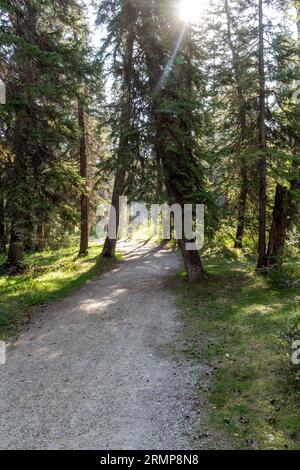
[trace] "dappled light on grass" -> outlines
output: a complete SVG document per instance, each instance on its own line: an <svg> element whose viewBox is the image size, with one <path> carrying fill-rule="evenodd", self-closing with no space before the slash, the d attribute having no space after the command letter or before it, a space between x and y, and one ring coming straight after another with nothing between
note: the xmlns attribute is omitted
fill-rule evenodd
<svg viewBox="0 0 300 470"><path fill-rule="evenodd" d="M89 253L86 258L77 258L76 256L78 249L77 245L51 252L51 251L27 256L28 262L30 266L30 271L27 275L13 277L5 276L0 277L0 338L4 338L15 331L19 322L24 318L24 313L30 308L60 299L82 285L96 274L101 272L105 267L113 264L112 260L105 260L98 257L101 252L101 246L95 243L91 243Z"/></svg>
<svg viewBox="0 0 300 470"><path fill-rule="evenodd" d="M184 282L180 289L179 303L182 308L187 331L187 354L201 362L206 361L215 369L210 391L210 400L215 408L212 414L212 423L217 428L229 432L234 448L283 449L300 449L300 428L298 416L300 403L298 368L291 363L291 344L294 339L299 339L300 307L299 289L287 287L300 278L300 259L293 266L293 272L286 266L284 272L275 280L275 276L257 276L253 269L239 261L229 267L225 261L209 260L206 264L208 276L204 283L191 286ZM282 279L286 280L283 289Z"/></svg>

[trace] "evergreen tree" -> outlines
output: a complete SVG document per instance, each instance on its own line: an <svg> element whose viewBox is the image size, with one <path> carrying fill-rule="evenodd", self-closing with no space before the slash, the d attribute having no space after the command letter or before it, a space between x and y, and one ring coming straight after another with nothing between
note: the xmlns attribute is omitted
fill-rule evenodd
<svg viewBox="0 0 300 470"><path fill-rule="evenodd" d="M116 235L118 234L120 213L119 200L120 196L130 194L127 181L129 177L130 170L139 153L138 144L137 121L136 123L138 93L137 80L135 43L136 39L136 21L137 17L134 5L131 0L124 0L111 3L105 0L99 5L98 23L107 25L108 35L102 51L103 58L107 58L107 48L111 47L111 72L114 79L114 101L110 108L108 124L111 130L111 137L114 144L114 149L111 161L111 166L115 175L112 197L112 206L116 211L111 213L111 217L116 217ZM101 256L112 257L115 253L117 239L107 236Z"/></svg>
<svg viewBox="0 0 300 470"><path fill-rule="evenodd" d="M72 169L74 157L69 153L76 139L76 97L85 72L85 59L86 51L83 44L79 38L83 36L81 32L85 27L80 3L75 1L55 2L55 11L52 2L44 1L26 1L17 3L6 1L2 3L3 19L1 31L2 39L1 58L4 65L7 94L7 105L1 107L2 128L4 133L5 151L11 156L8 163L10 178L8 186L9 214L12 221L9 251L5 269L13 273L26 269L24 262L24 249L29 239L33 238L33 229L36 224L40 226L47 215L47 207L58 202L59 193L53 194L53 187L48 192L53 177L78 186L78 179Z"/></svg>

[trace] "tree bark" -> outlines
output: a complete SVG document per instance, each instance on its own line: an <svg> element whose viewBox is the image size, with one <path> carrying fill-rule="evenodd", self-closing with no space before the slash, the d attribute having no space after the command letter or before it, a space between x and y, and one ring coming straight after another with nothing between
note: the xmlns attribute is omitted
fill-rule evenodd
<svg viewBox="0 0 300 470"><path fill-rule="evenodd" d="M157 161L161 161L164 171L165 183L170 200L175 203L181 205L182 209L187 195L180 191L180 185L178 180L184 173L186 178L194 179L192 174L185 173L186 169L179 155L171 151L168 147L168 132L174 123L168 113L163 113L160 106L163 102L164 98L164 91L154 94L154 92L161 77L161 65L165 65L164 63L166 58L156 38L149 20L151 17L151 6L149 1L149 4L143 4L142 11L141 42L145 54L152 97L152 118L155 126L156 134L153 144L155 149ZM197 250L187 250L186 245L187 241L184 237L180 242L180 246L185 266L189 281L196 281L202 279L204 275L200 256ZM191 70L184 70L182 75L189 90L191 86ZM186 122L181 122L182 127L188 124ZM152 50L156 50L155 56ZM191 57L187 60L191 62Z"/></svg>
<svg viewBox="0 0 300 470"><path fill-rule="evenodd" d="M267 257L267 267L275 267L279 270L282 266L283 258L287 232L296 224L299 216L298 202L300 187L299 160L300 150L300 140L296 134L294 137L294 152L297 157L293 159L292 166L293 177L290 180L290 188L289 190L277 183L273 212L273 218L269 238ZM295 6L297 11L297 21L298 43L300 46L300 8L298 2ZM297 119L297 112L292 120L296 125Z"/></svg>
<svg viewBox="0 0 300 470"><path fill-rule="evenodd" d="M32 90L36 80L36 64L34 60L27 55L27 60L21 60L18 64L19 71L18 78L27 103L25 113L23 108L17 109L16 114L14 134L12 141L12 151L14 155L14 162L12 182L9 195L12 215L10 240L8 254L6 262L2 269L10 274L16 274L24 272L27 268L24 256L24 242L26 242L26 222L29 215L26 202L28 202L28 188L25 188L24 182L30 161L30 138L28 134L28 129L36 129L36 104L32 94ZM32 34L36 35L37 17L37 11L32 2L24 2L24 7L17 12L14 18L14 27L19 37L26 42L32 43Z"/></svg>
<svg viewBox="0 0 300 470"><path fill-rule="evenodd" d="M48 217L46 217L44 223L43 232L44 230L44 240L46 243L49 239L51 234L51 225Z"/></svg>
<svg viewBox="0 0 300 470"><path fill-rule="evenodd" d="M259 0L258 11L259 9L259 90L260 88L259 97L259 143L260 155L258 164L259 184L259 226L258 253L257 270L263 270L266 266L266 201L267 197L266 192L266 128L265 120L266 118L265 99L265 68L264 45L264 26L263 19L264 21L263 8L263 0Z"/></svg>
<svg viewBox="0 0 300 470"><path fill-rule="evenodd" d="M115 213L110 213L110 224L111 222L111 218L116 214L116 236L118 233L120 218L120 209L119 198L122 194L122 190L124 185L125 177L125 170L119 169L116 174L115 179L113 191L111 204L115 209ZM116 249L117 238L111 238L107 235L104 245L102 253L102 257L114 257Z"/></svg>
<svg viewBox="0 0 300 470"><path fill-rule="evenodd" d="M242 162L241 173L241 186L239 198L238 221L236 235L235 239L234 248L243 248L243 239L245 227L245 220L247 203L248 191L248 178L247 169Z"/></svg>
<svg viewBox="0 0 300 470"><path fill-rule="evenodd" d="M43 252L44 248L44 227L42 223L40 223L37 225L36 232L36 251L39 252Z"/></svg>
<svg viewBox="0 0 300 470"><path fill-rule="evenodd" d="M11 231L9 248L8 253L7 260L3 268L4 271L11 275L18 274L23 272L28 268L24 260L24 218L22 213L18 209L14 215L11 225Z"/></svg>
<svg viewBox="0 0 300 470"><path fill-rule="evenodd" d="M10 236L11 228L10 230L11 224L8 220L5 225L5 239L6 245L8 245L10 241Z"/></svg>
<svg viewBox="0 0 300 470"><path fill-rule="evenodd" d="M12 211L12 215L9 247L7 259L3 268L7 272L10 274L16 274L25 271L27 267L24 258L24 247L25 229L24 224L26 220L22 206L23 201L18 201L16 198L16 194L13 193ZM15 155L14 178L14 189L21 185L24 169L24 143L19 130L19 124L18 122L15 137Z"/></svg>
<svg viewBox="0 0 300 470"><path fill-rule="evenodd" d="M290 201L290 194L287 188L277 184L276 191L274 206L273 211L273 216L272 225L270 231L268 248L267 257L267 267L275 267L281 268L283 257L286 237L287 223Z"/></svg>
<svg viewBox="0 0 300 470"><path fill-rule="evenodd" d="M296 133L298 134L294 136L294 153L298 157L293 159L292 166L293 176L290 181L290 202L288 222L288 231L299 222L299 208L300 184L300 139L299 132ZM296 15L297 39L298 51L300 51L300 5L298 1L294 1L294 5L296 10ZM295 109L293 119L296 130L299 118L299 111L300 105L298 104ZM300 52L298 52L297 61L300 68Z"/></svg>
<svg viewBox="0 0 300 470"><path fill-rule="evenodd" d="M79 128L81 133L80 144L80 176L85 180L85 184L84 193L81 194L81 215L80 238L80 243L79 256L86 256L88 253L89 229L88 231L89 217L89 202L87 192L87 161L86 142L85 125L84 108L83 104L79 98L78 105L78 120Z"/></svg>
<svg viewBox="0 0 300 470"><path fill-rule="evenodd" d="M164 116L162 112L155 113L156 106L155 106L153 115L155 120L157 136L155 142L155 149L161 160L164 168L166 188L170 199L171 204L175 203L180 205L183 213L182 218L182 227L185 227L184 216L184 197L179 188L177 170L182 175L181 163L179 160L177 155L170 152L170 150L165 148L165 144L168 140L165 134L168 126L164 127L168 121L168 116ZM198 250L187 250L186 244L193 241L185 238L184 234L182 234L182 238L179 242L179 246L181 250L186 271L189 281L193 282L201 280L204 276L204 272L200 256Z"/></svg>
<svg viewBox="0 0 300 470"><path fill-rule="evenodd" d="M27 213L27 214L24 221L24 249L25 251L30 253L35 251L35 243L34 224L32 216L32 215Z"/></svg>
<svg viewBox="0 0 300 470"><path fill-rule="evenodd" d="M187 250L186 247L187 240L184 238L181 240L179 240L179 244L182 254L187 275L190 282L195 282L201 280L204 276L204 272L200 256L198 250Z"/></svg>
<svg viewBox="0 0 300 470"><path fill-rule="evenodd" d="M6 251L6 240L5 221L5 211L4 200L2 199L0 199L0 253L5 253Z"/></svg>
<svg viewBox="0 0 300 470"><path fill-rule="evenodd" d="M120 222L120 216L119 197L122 196L126 175L126 169L130 163L131 156L130 133L132 132L133 96L133 89L134 71L133 56L135 35L133 30L126 32L126 42L123 60L123 80L122 87L120 129L120 137L116 167L116 171L111 204L115 208L116 218L116 238L111 238L107 235L104 245L101 256L106 257L114 257L115 255L118 234ZM124 13L132 21L135 15L134 11L130 2L126 4ZM115 216L112 212L110 217Z"/></svg>
<svg viewBox="0 0 300 470"><path fill-rule="evenodd" d="M246 107L243 87L241 82L242 76L239 65L240 61L239 55L232 38L232 19L228 0L225 0L225 9L227 20L227 35L229 47L231 52L234 80L236 87L236 95L239 108L239 131L238 152L242 153L247 133L246 114ZM234 248L242 248L243 244L243 238L245 226L245 218L249 184L248 179L248 173L246 163L243 156L240 163L240 182L241 186L240 191L238 208L237 227Z"/></svg>
<svg viewBox="0 0 300 470"><path fill-rule="evenodd" d="M182 234L182 239L179 240L179 245L182 255L187 275L190 282L195 282L203 279L204 275L204 270L202 264L201 258L198 250L188 250L185 244L193 242L193 240L187 240L184 234ZM164 162L166 173L166 186L172 202L179 204L182 208L183 213L182 218L182 227L186 226L185 225L184 214L184 203L181 195L176 187L176 178L172 178L173 171L172 168L174 164L174 159L171 155L170 158L165 157Z"/></svg>

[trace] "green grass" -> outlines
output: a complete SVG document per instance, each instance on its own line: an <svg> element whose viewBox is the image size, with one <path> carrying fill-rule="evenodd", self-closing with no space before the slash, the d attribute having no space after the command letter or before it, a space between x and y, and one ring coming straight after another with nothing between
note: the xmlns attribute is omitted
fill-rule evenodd
<svg viewBox="0 0 300 470"><path fill-rule="evenodd" d="M300 339L300 294L299 290L300 268L300 260L293 260L281 276L261 277L254 274L254 264L247 262L211 259L207 259L205 264L208 276L202 284L188 284L182 274L179 283L179 305L181 306L186 327L187 342L186 353L196 361L208 363L214 371L208 390L199 383L199 393L208 395L211 406L211 424L214 428L223 432L227 436L232 447L238 449L300 449L300 366L293 365L291 361L291 345L294 340Z"/></svg>
<svg viewBox="0 0 300 470"><path fill-rule="evenodd" d="M72 246L54 251L49 251L38 254L26 256L26 260L29 265L29 270L26 274L14 277L4 276L0 276L0 339L6 339L13 334L15 334L20 326L33 311L36 307L41 306L53 301L61 299L80 287L87 281L95 276L100 274L105 269L111 266L115 261L111 259L103 259L98 257L101 250L101 246L91 242L88 256L83 258L77 258L78 250L78 243L72 245ZM5 257L0 254L0 264L4 262Z"/></svg>

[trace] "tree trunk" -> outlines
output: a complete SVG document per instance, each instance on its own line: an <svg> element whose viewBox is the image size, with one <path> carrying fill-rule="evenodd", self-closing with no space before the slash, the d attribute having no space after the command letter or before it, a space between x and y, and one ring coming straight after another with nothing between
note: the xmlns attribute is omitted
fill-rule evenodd
<svg viewBox="0 0 300 470"><path fill-rule="evenodd" d="M265 103L265 68L264 47L263 0L259 0L259 85L260 89L259 98L259 142L260 156L258 164L259 184L259 229L258 252L257 270L263 270L266 266L266 198L267 200L266 191L266 127L265 120L266 116Z"/></svg>
<svg viewBox="0 0 300 470"><path fill-rule="evenodd" d="M5 228L5 241L6 245L8 245L10 241L10 236L11 228L10 230L11 225L10 221L6 221Z"/></svg>
<svg viewBox="0 0 300 470"><path fill-rule="evenodd" d="M122 190L124 185L125 179L125 171L120 168L117 172L115 179L112 197L112 201L111 205L115 208L115 212L110 213L110 223L112 223L111 220L112 217L116 216L116 238L110 238L107 235L104 245L102 253L102 257L114 257L115 255L117 239L118 229L119 231L120 215L120 208L119 199L122 194Z"/></svg>
<svg viewBox="0 0 300 470"><path fill-rule="evenodd" d="M165 125L167 118L160 112L156 113L154 110L154 116L157 132L157 136L155 146L156 151L161 159L163 165L165 176L165 182L170 201L171 204L175 203L181 206L183 214L182 227L185 227L184 214L184 195L180 190L180 185L178 185L178 178L177 169L181 175L186 169L180 170L181 165L176 155L172 154L169 150L165 148L165 142L167 142L165 135L166 130ZM182 234L182 239L178 241L182 254L187 275L190 282L194 282L203 279L204 273L200 256L198 250L187 250L186 244L193 240L186 240L184 234Z"/></svg>
<svg viewBox="0 0 300 470"><path fill-rule="evenodd" d="M27 171L30 164L30 139L29 137L36 128L37 115L36 114L36 103L32 95L32 90L37 80L36 65L34 58L27 55L27 60L19 59L18 66L20 68L19 79L26 104L26 108L22 107L16 109L16 116L14 128L14 135L12 139L12 149L14 156L13 176L11 181L9 199L12 215L10 240L8 254L3 270L11 274L16 274L24 272L27 268L24 257L24 242L26 242L26 226L28 211L27 205L28 199L28 192L31 188L24 184L26 180ZM32 33L36 34L37 18L37 11L33 2L24 2L24 7L18 10L14 19L14 26L18 36L22 38L23 42L31 44Z"/></svg>
<svg viewBox="0 0 300 470"><path fill-rule="evenodd" d="M202 265L201 259L198 250L187 250L186 247L187 240L183 238L183 239L179 241L179 245L181 250L188 279L191 282L200 281L204 276L204 271Z"/></svg>
<svg viewBox="0 0 300 470"><path fill-rule="evenodd" d="M43 229L44 233L44 242L47 242L49 240L51 233L51 225L47 216L45 221Z"/></svg>
<svg viewBox="0 0 300 470"><path fill-rule="evenodd" d="M243 238L245 226L246 207L247 203L248 189L248 179L247 170L242 162L241 175L241 187L239 199L238 221L235 241L234 248L243 248Z"/></svg>
<svg viewBox="0 0 300 470"><path fill-rule="evenodd" d="M293 159L292 166L292 170L293 176L290 181L290 204L288 222L288 226L287 230L289 230L298 223L299 219L299 208L300 186L300 137L298 132L294 139L294 153L298 157ZM297 38L298 50L298 54L297 58L298 66L300 66L300 5L298 1L294 1L294 5L296 10L297 18L296 16ZM295 107L295 112L293 118L294 123L296 130L298 125L299 117L299 104Z"/></svg>
<svg viewBox="0 0 300 470"><path fill-rule="evenodd" d="M18 122L15 137L15 157L14 176L12 188L12 197L11 210L12 214L9 249L7 259L1 270L13 274L24 272L27 268L24 258L25 219L24 210L22 207L23 200L16 201L16 195L14 192L18 187L22 185L23 176L26 169L24 163L24 142L20 132L19 131L19 120ZM23 193L22 195L23 199L25 196Z"/></svg>
<svg viewBox="0 0 300 470"><path fill-rule="evenodd" d="M179 190L180 185L178 180L184 173L186 178L193 177L191 173L191 166L188 167L189 173L184 163L178 154L172 152L168 147L169 136L168 133L174 124L170 115L161 111L164 98L170 99L170 97L164 95L164 90L160 90L159 94L154 95L153 90L157 89L157 85L161 78L161 67L164 63L166 58L154 34L149 21L151 17L151 2L143 5L142 10L141 42L144 50L148 72L150 79L149 83L152 95L152 117L155 127L156 135L153 142L156 154L157 161L161 162L163 167L166 188L171 201L178 204L183 208L186 194ZM199 253L197 250L187 250L186 245L187 241L184 237L180 242L180 246L185 266L189 281L196 281L202 279L204 274ZM190 91L192 86L191 79L191 73L190 66L183 71L183 79L186 86ZM180 123L188 133L189 119ZM188 37L188 43L189 53L191 50L190 37ZM192 60L191 55L187 59L189 66ZM154 56L152 46L157 53Z"/></svg>
<svg viewBox="0 0 300 470"><path fill-rule="evenodd" d="M277 184L276 191L274 206L273 211L273 219L269 237L269 240L267 256L267 266L271 267L275 266L281 268L283 256L286 237L287 223L290 201L290 194L287 188Z"/></svg>
<svg viewBox="0 0 300 470"><path fill-rule="evenodd" d="M132 153L130 139L130 134L133 130L132 126L133 102L133 83L135 71L133 61L134 42L135 38L133 30L127 33L125 49L123 59L123 73L122 94L120 126L120 137L115 179L112 197L112 205L115 209L116 217L116 237L112 239L107 236L104 245L102 253L102 257L113 257L115 254L120 220L119 219L120 215L119 198L123 192L126 174L126 169L130 164ZM129 1L126 5L124 14L132 21L135 15L134 11ZM112 218L115 213L111 213Z"/></svg>
<svg viewBox="0 0 300 470"><path fill-rule="evenodd" d="M243 146L245 142L247 133L246 114L246 107L243 87L241 81L243 77L240 68L240 58L232 38L232 19L228 0L225 0L225 9L227 20L227 35L229 47L231 51L234 77L234 81L236 85L237 100L239 107L239 134L238 151L240 154L243 150ZM245 224L246 207L247 201L249 183L248 182L248 173L245 160L242 157L241 162L240 174L241 188L239 197L238 214L238 220L234 248L242 248L243 244L243 239Z"/></svg>
<svg viewBox="0 0 300 470"><path fill-rule="evenodd" d="M86 141L85 126L84 107L81 101L79 99L78 104L78 122L81 133L80 144L80 176L85 179L85 186L84 193L81 194L81 220L80 241L80 245L79 256L86 256L88 253L88 244L89 238L88 234L89 212L89 202L87 192L87 164Z"/></svg>
<svg viewBox="0 0 300 470"><path fill-rule="evenodd" d="M31 214L27 214L24 221L24 232L23 236L24 242L24 249L25 251L30 253L35 251L35 244L34 227L34 223Z"/></svg>
<svg viewBox="0 0 300 470"><path fill-rule="evenodd" d="M0 199L0 253L5 253L6 251L6 241L5 222L5 215L4 200L2 199Z"/></svg>
<svg viewBox="0 0 300 470"><path fill-rule="evenodd" d="M293 176L290 180L290 190L277 183L273 212L273 218L269 238L267 257L267 266L272 267L281 268L282 264L287 233L297 222L299 214L298 205L300 185L299 165L300 143L298 136L294 136L294 152L297 157L293 159L292 166L292 172ZM299 14L300 12L299 3L295 4L297 12L297 20L298 44L300 44L300 18ZM297 113L294 119L296 123L297 120Z"/></svg>
<svg viewBox="0 0 300 470"><path fill-rule="evenodd" d="M11 225L11 230L10 241L7 260L5 264L2 269L9 274L13 275L18 274L23 272L28 268L24 260L24 218L20 211L17 210L14 215Z"/></svg>
<svg viewBox="0 0 300 470"><path fill-rule="evenodd" d="M194 241L192 240L187 240L184 234L182 234L182 238L179 242L179 246L181 250L186 271L189 281L193 282L201 280L204 276L204 272L202 264L200 255L198 250L187 250L186 244ZM182 227L185 227L185 222L184 218L185 216L183 199L182 198L174 184L175 180L167 175L172 175L172 171L170 168L170 161L165 160L166 176L166 186L172 202L174 202L182 207L183 214L182 217ZM171 161L173 160L171 157Z"/></svg>
<svg viewBox="0 0 300 470"><path fill-rule="evenodd" d="M36 251L39 252L43 252L44 248L44 227L42 223L40 223L37 225L36 232Z"/></svg>
<svg viewBox="0 0 300 470"><path fill-rule="evenodd" d="M179 246L181 250L187 275L190 282L195 282L201 280L204 276L204 272L200 256L198 250L187 250L186 244L191 242L191 240L187 240L183 232L182 238L179 242ZM193 74L192 61L194 53L192 39L192 27L190 23L187 33L187 56L186 54L187 65L183 67L183 81L190 94L190 99L192 98L193 88ZM191 138L185 143L186 149L190 157L191 163L193 159L193 147L192 149L193 132L192 127L193 113L192 109L188 109L188 118L182 122L182 126ZM183 228L185 225L184 202L185 198L185 194L182 193L177 195L175 202L180 203L183 211ZM178 190L174 192L174 188L170 191L173 196ZM186 177L189 177L188 171ZM173 184L172 180L171 184Z"/></svg>
<svg viewBox="0 0 300 470"><path fill-rule="evenodd" d="M300 186L300 164L299 166L300 158L300 141L297 140L294 146L294 151L298 158L292 162L293 177L290 181L290 188L289 195L290 193L289 202L287 223L287 232L291 230L293 226L297 226L299 219L299 208Z"/></svg>

